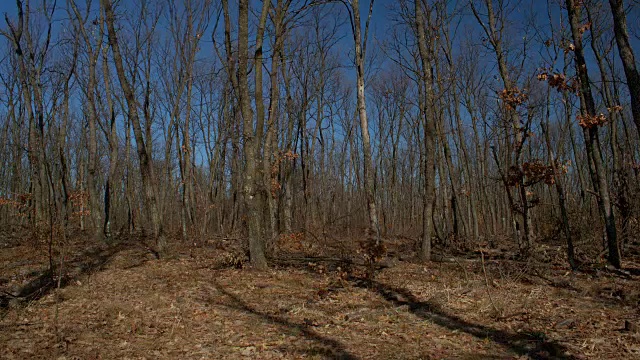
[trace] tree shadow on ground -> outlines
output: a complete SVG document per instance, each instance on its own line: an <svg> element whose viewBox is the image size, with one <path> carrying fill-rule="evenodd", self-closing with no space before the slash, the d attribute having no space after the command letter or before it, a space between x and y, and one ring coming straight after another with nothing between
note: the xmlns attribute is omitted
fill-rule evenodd
<svg viewBox="0 0 640 360"><path fill-rule="evenodd" d="M562 292L567 296L579 296L584 300L599 305L604 304L608 306L638 306L640 303L640 287L636 287L640 274L640 268L629 267L622 269L616 269L610 268L598 269L593 265L589 267L584 266L567 277L568 272L563 275L558 273L554 274L546 275L538 271L527 273L530 277L538 279L545 285L552 287ZM520 282L528 285L532 283L528 283L520 278Z"/></svg>
<svg viewBox="0 0 640 360"><path fill-rule="evenodd" d="M449 314L437 304L430 301L420 301L408 290L394 287L375 281L365 283L357 285L362 287L366 286L375 291L389 302L397 306L408 306L410 312L423 319L453 331L461 331L482 339L488 339L507 348L518 355L526 355L534 359L576 359L571 355L567 355L568 349L553 341L546 340L543 334L523 333L512 333L467 321L453 314Z"/></svg>
<svg viewBox="0 0 640 360"><path fill-rule="evenodd" d="M102 245L94 246L80 253L71 260L64 263L62 269L61 275L61 269L57 266L35 273L34 278L14 293L8 293L0 294L0 309L7 308L12 301L23 302L35 301L47 295L54 289L58 287L58 277L60 288L64 288L73 281L84 275L90 275L99 271L116 255L121 252L126 250L140 248L140 246L131 242L121 242L116 244L106 246Z"/></svg>
<svg viewBox="0 0 640 360"><path fill-rule="evenodd" d="M315 342L318 345L304 349L285 349L290 353L311 356L319 356L330 359L357 360L358 358L347 350L340 342L322 335L317 332L309 325L299 324L294 323L280 316L270 314L262 312L252 307L237 296L224 288L214 280L214 287L222 294L229 298L233 303L231 304L220 302L216 304L257 316L266 322L280 326L300 334L308 340Z"/></svg>

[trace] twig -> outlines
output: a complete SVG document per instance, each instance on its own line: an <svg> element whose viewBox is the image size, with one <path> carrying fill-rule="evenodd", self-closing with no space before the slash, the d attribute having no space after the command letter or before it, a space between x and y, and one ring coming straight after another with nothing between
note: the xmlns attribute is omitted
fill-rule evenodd
<svg viewBox="0 0 640 360"><path fill-rule="evenodd" d="M487 275L485 265L484 257L484 253L481 249L480 254L481 252L481 261L485 282L487 289L487 293L491 304L498 317L501 317L502 315L501 311L499 311L492 297L490 289Z"/></svg>
<svg viewBox="0 0 640 360"><path fill-rule="evenodd" d="M463 269L465 278L465 280L468 284L469 280L468 274L466 268L466 267L463 266L456 257L453 257L453 258L457 265L461 267Z"/></svg>
<svg viewBox="0 0 640 360"><path fill-rule="evenodd" d="M3 290L1 291L0 291L3 295L4 296L12 298L18 298L20 297L9 292Z"/></svg>

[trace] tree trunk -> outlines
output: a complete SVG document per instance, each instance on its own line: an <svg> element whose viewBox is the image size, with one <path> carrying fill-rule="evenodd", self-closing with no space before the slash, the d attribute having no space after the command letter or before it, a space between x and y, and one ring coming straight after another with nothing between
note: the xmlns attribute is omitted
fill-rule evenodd
<svg viewBox="0 0 640 360"><path fill-rule="evenodd" d="M637 68L633 50L630 44L626 21L626 17L623 0L609 0L609 2L613 16L615 37L621 61L622 61L631 99L631 106L633 118L636 125L639 137L640 139L640 75Z"/></svg>
<svg viewBox="0 0 640 360"><path fill-rule="evenodd" d="M597 193L597 201L599 210L604 221L608 248L608 262L617 268L621 268L621 257L618 245L616 227L612 204L609 193L609 189L602 158L597 126L585 127L583 132L589 160L592 183ZM581 5L577 5L574 0L565 0L575 49L574 51L576 72L580 82L580 99L582 116L595 117L596 113L595 103L592 95L586 62L584 57L579 15Z"/></svg>
<svg viewBox="0 0 640 360"><path fill-rule="evenodd" d="M156 250L159 256L164 253L166 245L166 239L164 235L154 188L154 174L151 156L146 145L139 117L135 92L126 76L122 57L115 27L115 16L112 5L110 0L101 0L101 5L105 15L105 19L108 31L108 36L109 44L112 50L113 57L117 74L128 105L128 116L134 131L134 136L136 140L136 147L140 165L140 171L145 199L145 208L147 215L152 227L152 234L156 243Z"/></svg>
<svg viewBox="0 0 640 360"><path fill-rule="evenodd" d="M367 201L369 225L369 231L372 238L378 244L380 241L380 231L378 221L378 214L374 190L374 174L369 131L366 106L364 70L364 66L366 46L368 31L365 30L365 38L363 39L361 35L361 26L359 0L352 0L353 17L354 21L353 33L355 44L355 57L357 73L357 106L360 123L364 161L363 173L364 187ZM367 23L367 30L370 18L373 1L371 1Z"/></svg>
<svg viewBox="0 0 640 360"><path fill-rule="evenodd" d="M416 27L416 33L420 58L419 86L421 95L419 100L420 108L420 117L424 127L424 161L423 172L424 176L423 219L422 236L420 252L420 257L422 261L430 261L431 257L432 247L431 240L433 228L433 216L435 193L435 169L436 147L435 115L432 110L433 104L433 94L430 59L432 55L427 45L425 29L424 14L420 0L415 0L414 4Z"/></svg>
<svg viewBox="0 0 640 360"><path fill-rule="evenodd" d="M265 253L265 245L263 228L264 224L263 217L263 206L259 192L258 184L262 179L259 174L260 156L258 138L255 131L249 91L248 76L248 45L249 39L248 26L249 0L239 0L238 29L238 94L242 119L243 119L244 151L245 168L244 173L244 200L247 213L250 258L252 265L258 269L267 269L267 263Z"/></svg>

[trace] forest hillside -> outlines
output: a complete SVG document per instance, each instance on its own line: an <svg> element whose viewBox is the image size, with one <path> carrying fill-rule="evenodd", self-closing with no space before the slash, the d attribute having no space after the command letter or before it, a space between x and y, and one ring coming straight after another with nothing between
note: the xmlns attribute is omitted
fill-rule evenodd
<svg viewBox="0 0 640 360"><path fill-rule="evenodd" d="M65 0L5 0L0 7L0 358L250 358L439 359L443 358L622 359L640 358L640 79L637 54L640 49L640 3L636 0Z"/></svg>

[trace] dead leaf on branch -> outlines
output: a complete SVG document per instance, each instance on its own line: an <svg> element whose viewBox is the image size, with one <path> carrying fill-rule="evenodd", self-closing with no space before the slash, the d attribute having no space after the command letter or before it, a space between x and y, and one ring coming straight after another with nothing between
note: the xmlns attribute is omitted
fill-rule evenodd
<svg viewBox="0 0 640 360"><path fill-rule="evenodd" d="M499 93L499 97L504 101L507 108L512 110L526 102L529 96L523 91L515 87L511 89L504 89Z"/></svg>
<svg viewBox="0 0 640 360"><path fill-rule="evenodd" d="M576 118L578 121L580 127L589 129L604 125L607 121L607 117L601 113L597 115L577 115Z"/></svg>

